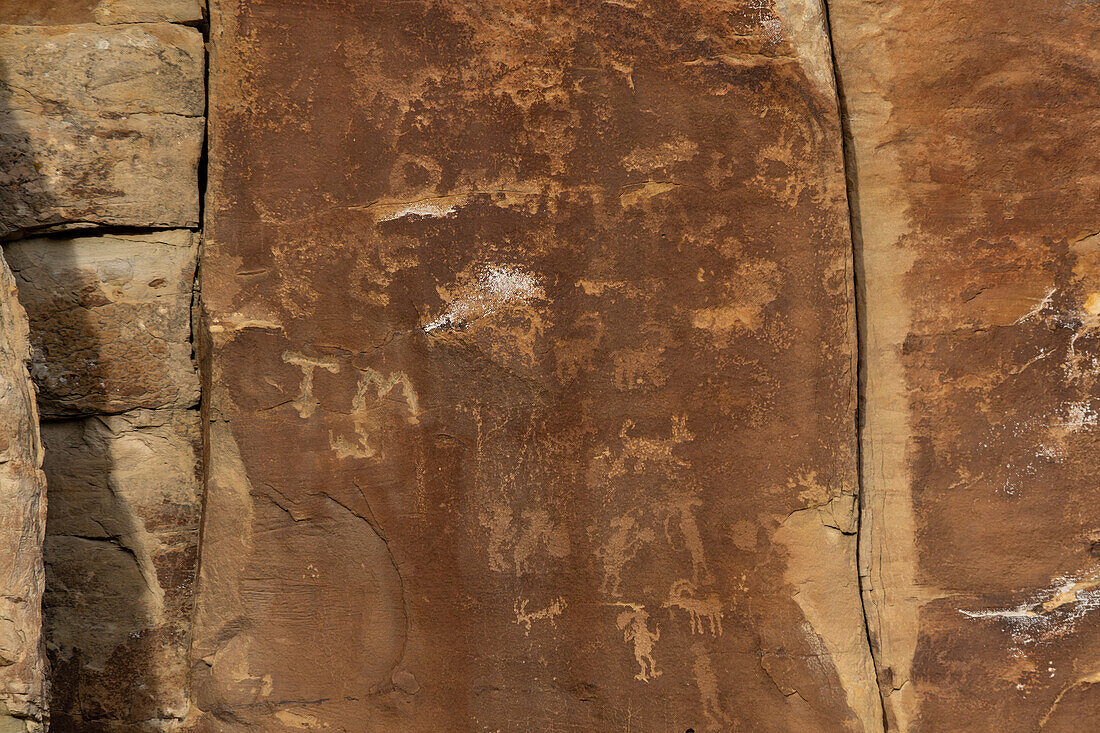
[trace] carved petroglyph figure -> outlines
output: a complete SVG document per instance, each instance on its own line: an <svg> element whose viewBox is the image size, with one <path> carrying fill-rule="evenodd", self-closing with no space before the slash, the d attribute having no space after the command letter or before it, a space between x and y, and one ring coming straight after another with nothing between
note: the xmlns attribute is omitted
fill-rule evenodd
<svg viewBox="0 0 1100 733"><path fill-rule="evenodd" d="M602 563L604 576L600 591L614 597L618 597L620 592L621 574L626 564L632 560L643 545L650 543L656 538L652 529L639 527L637 519L629 514L611 519L611 533L609 539L596 549L596 554Z"/></svg>
<svg viewBox="0 0 1100 733"><path fill-rule="evenodd" d="M513 569L517 577L530 571L533 560L542 554L559 560L569 554L571 545L567 528L554 522L547 511L542 509L526 510L522 512L520 526L515 526L513 511L508 505L498 505L480 514L480 524L489 531L488 544L489 566L492 571L507 572Z"/></svg>
<svg viewBox="0 0 1100 733"><path fill-rule="evenodd" d="M314 369L318 367L323 368L334 374L339 371L339 365L334 359L310 357L295 352L287 351L282 354L282 361L298 366L302 372L299 395L291 404L295 408L302 419L307 419L312 416L319 404L313 394L313 381Z"/></svg>
<svg viewBox="0 0 1100 733"><path fill-rule="evenodd" d="M676 519L683 542L691 557L692 563L692 578L695 583L712 583L713 579L706 562L702 538L695 515L695 509L702 505L702 500L697 497L685 494L670 502L663 508L665 515L664 525L666 537L671 544L675 545L670 528L670 520Z"/></svg>
<svg viewBox="0 0 1100 733"><path fill-rule="evenodd" d="M620 438L623 446L619 456L613 460L608 474L610 479L625 475L629 472L637 474L647 472L654 465L666 473L671 474L681 469L690 469L690 464L674 455L672 450L677 446L694 440L694 435L686 428L686 417L672 417L671 422L671 434L670 438L632 437L630 434L636 426L633 420L626 420L620 431Z"/></svg>
<svg viewBox="0 0 1100 733"><path fill-rule="evenodd" d="M661 672L657 669L653 655L654 645L660 637L660 627L655 625L655 629L650 631L648 622L650 617L642 605L629 603L616 603L611 605L623 607L626 609L619 614L616 621L618 629L623 631L624 641L633 644L633 650L635 658L640 667L639 673L634 678L645 683L660 676Z"/></svg>
<svg viewBox="0 0 1100 733"><path fill-rule="evenodd" d="M391 399L397 387L401 387L401 395L407 410L406 418L410 424L417 424L419 414L418 396L408 376L403 372L396 372L386 376L369 368L359 368L360 376L352 403L353 422L356 440L352 442L341 436L336 436L330 431L329 437L330 445L339 458L374 458L379 450L372 444L370 435L373 424L372 409L377 402L384 399ZM371 395L370 405L367 395Z"/></svg>
<svg viewBox="0 0 1100 733"><path fill-rule="evenodd" d="M694 658L693 669L709 730L729 730L731 720L723 709L720 702L717 677L709 655L703 643L696 641L691 647Z"/></svg>
<svg viewBox="0 0 1100 733"><path fill-rule="evenodd" d="M534 621L547 620L554 624L554 619L562 614L566 606L564 599L559 597L544 609L527 613L527 608L529 601L525 599L517 601L513 609L516 615L516 623L525 627L525 636L529 635Z"/></svg>
<svg viewBox="0 0 1100 733"><path fill-rule="evenodd" d="M673 616L673 608L680 608L689 614L692 634L704 634L707 627L712 635L717 636L722 634L722 619L724 615L721 609L721 602L716 594L711 593L703 597L697 597L697 588L691 580L681 579L673 583L669 592L669 598L663 605Z"/></svg>

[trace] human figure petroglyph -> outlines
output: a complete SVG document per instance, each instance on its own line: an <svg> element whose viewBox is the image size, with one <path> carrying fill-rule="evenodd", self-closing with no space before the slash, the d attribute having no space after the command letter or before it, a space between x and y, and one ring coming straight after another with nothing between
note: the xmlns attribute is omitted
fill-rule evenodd
<svg viewBox="0 0 1100 733"><path fill-rule="evenodd" d="M729 730L730 720L721 705L719 697L718 682L710 657L703 643L696 641L691 647L694 657L693 669L709 730Z"/></svg>
<svg viewBox="0 0 1100 733"><path fill-rule="evenodd" d="M644 682L648 682L660 676L661 672L657 669L653 655L654 645L660 637L660 628L655 623L655 629L651 632L648 624L649 616L642 605L630 603L615 603L610 605L625 607L616 620L617 628L623 631L624 641L633 644L633 650L635 658L640 667L639 673L635 675L635 679Z"/></svg>
<svg viewBox="0 0 1100 733"><path fill-rule="evenodd" d="M702 538L695 515L695 509L702 505L702 500L694 495L684 494L664 506L665 514L664 526L666 537L670 544L674 544L669 521L675 517L686 549L690 554L692 562L692 580L696 583L712 583L713 579L706 562Z"/></svg>
<svg viewBox="0 0 1100 733"><path fill-rule="evenodd" d="M719 637L722 633L722 619L724 615L721 608L721 602L716 594L711 593L703 597L698 597L696 585L690 579L681 579L674 582L670 588L668 600L662 606L669 609L671 617L673 608L680 608L689 614L692 634L704 634L707 627L712 635Z"/></svg>
<svg viewBox="0 0 1100 733"><path fill-rule="evenodd" d="M613 597L618 597L621 580L621 574L626 564L632 560L643 545L652 542L656 537L652 529L639 527L635 517L629 514L611 519L611 535L596 551L596 555L602 561L604 579L601 585L601 592L606 593Z"/></svg>
<svg viewBox="0 0 1100 733"><path fill-rule="evenodd" d="M479 519L482 526L489 531L488 543L489 565L490 569L497 572L507 572L513 568L517 577L529 572L532 560L542 552L552 558L561 559L569 554L571 545L567 528L554 522L547 511L542 509L526 510L521 513L521 525L516 528L512 508L502 503L482 512Z"/></svg>

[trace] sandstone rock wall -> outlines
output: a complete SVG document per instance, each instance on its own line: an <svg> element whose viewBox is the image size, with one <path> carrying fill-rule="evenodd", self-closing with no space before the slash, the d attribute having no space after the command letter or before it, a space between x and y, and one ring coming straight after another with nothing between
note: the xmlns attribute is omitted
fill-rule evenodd
<svg viewBox="0 0 1100 733"><path fill-rule="evenodd" d="M0 257L0 505L3 509L0 519L0 730L13 733L38 733L43 730L46 700L46 670L41 631L42 625L41 603L45 582L42 551L46 520L44 477L41 470L42 456L33 388L26 366L30 353L26 315L17 300L13 277Z"/></svg>
<svg viewBox="0 0 1100 733"><path fill-rule="evenodd" d="M1100 88L1100 7L1090 2L907 1L831 0L830 15L850 142L850 172L860 260L866 370L863 454L863 568L869 623L890 730L1092 730L1099 707L1100 597L1100 491L1094 478L1099 445L1097 386L1100 344L1097 339L1100 165L1096 136Z"/></svg>
<svg viewBox="0 0 1100 733"><path fill-rule="evenodd" d="M196 2L103 1L3 3L0 12L0 98L0 235L30 322L31 372L38 390L50 507L45 523L45 618L34 617L34 632L43 627L53 686L49 702L52 732L172 730L187 715L187 668L193 581L197 560L200 493L199 382L192 352L191 313L199 244L199 168L205 125L205 53L200 5ZM31 650L38 636L26 636Z"/></svg>
<svg viewBox="0 0 1100 733"><path fill-rule="evenodd" d="M1100 103L1100 12L1094 2L955 0L579 0L574 2L213 0L209 186L204 217L199 180L206 112L204 11L198 0L28 0L0 4L0 239L0 385L0 733L49 730L82 732L335 730L920 731L1091 730L1100 701L1100 523L1096 521L1100 286L1096 110Z"/></svg>

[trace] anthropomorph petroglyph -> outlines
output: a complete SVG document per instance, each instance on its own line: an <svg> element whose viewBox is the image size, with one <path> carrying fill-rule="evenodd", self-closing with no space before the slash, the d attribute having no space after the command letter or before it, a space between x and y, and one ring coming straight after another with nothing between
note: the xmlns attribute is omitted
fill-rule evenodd
<svg viewBox="0 0 1100 733"><path fill-rule="evenodd" d="M696 680L708 725L708 729L715 730L730 730L730 719L722 707L720 702L717 677L708 652L704 644L698 641L693 643L691 648L694 658L693 670Z"/></svg>
<svg viewBox="0 0 1100 733"><path fill-rule="evenodd" d="M335 375L339 370L339 365L334 359L310 357L296 352L287 351L282 354L282 361L298 366L302 372L299 395L291 404L295 408L302 419L307 419L312 416L319 404L313 394L313 376L315 368L320 367Z"/></svg>
<svg viewBox="0 0 1100 733"><path fill-rule="evenodd" d="M673 608L682 609L689 614L692 634L704 634L707 628L714 637L722 634L722 620L724 615L721 608L721 602L717 595L713 593L702 596L697 595L697 588L691 580L681 579L674 582L670 588L668 600L662 606L668 608L671 617Z"/></svg>
<svg viewBox="0 0 1100 733"><path fill-rule="evenodd" d="M675 545L670 525L671 519L676 519L684 548L690 553L692 564L692 578L695 583L711 583L713 579L706 562L702 538L695 514L695 509L702 505L702 500L690 494L682 494L662 508L665 513L664 526L666 536L671 544Z"/></svg>
<svg viewBox="0 0 1100 733"><path fill-rule="evenodd" d="M525 627L525 636L529 635L534 621L547 620L554 624L554 619L562 614L566 606L564 599L559 597L545 608L537 611L528 612L527 608L529 601L525 599L518 600L513 609L516 615L516 623Z"/></svg>
<svg viewBox="0 0 1100 733"><path fill-rule="evenodd" d="M622 607L626 609L619 614L616 621L618 629L623 631L624 641L633 644L633 650L635 658L640 667L639 673L635 675L635 679L645 682L651 681L662 674L656 665L653 655L654 645L660 637L660 628L655 624L654 630L650 631L648 622L650 617L642 605L630 603L615 603L610 605Z"/></svg>
<svg viewBox="0 0 1100 733"><path fill-rule="evenodd" d="M621 575L627 563L631 561L643 545L650 543L656 538L653 529L640 527L636 518L630 514L619 517L612 518L610 523L611 531L609 538L596 549L596 556L601 560L604 579L601 585L601 592L608 594L612 597L618 597L620 592Z"/></svg>
<svg viewBox="0 0 1100 733"><path fill-rule="evenodd" d="M488 542L489 568L497 572L507 572L514 569L515 575L520 576L530 571L533 560L543 553L551 558L560 559L569 555L571 545L567 528L554 522L547 511L542 509L524 510L521 515L519 526L515 526L513 511L509 505L496 505L487 511L483 511L479 518L481 525L489 531Z"/></svg>

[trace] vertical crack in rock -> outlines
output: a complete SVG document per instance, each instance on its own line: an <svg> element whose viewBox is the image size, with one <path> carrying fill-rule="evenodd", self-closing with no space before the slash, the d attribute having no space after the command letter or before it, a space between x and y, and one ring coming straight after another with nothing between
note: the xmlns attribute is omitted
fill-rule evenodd
<svg viewBox="0 0 1100 733"><path fill-rule="evenodd" d="M865 509L868 498L864 478L865 463L864 438L866 399L866 321L867 317L863 254L859 201L851 133L843 82L833 49L833 31L828 0L821 0L828 43L842 139L844 167L852 248L852 290L855 300L855 317L856 347L855 351L856 393L855 421L857 470L856 535L857 577L864 631L875 674L872 682L881 706L883 731L890 731L885 698L879 680L880 663L876 639L872 631L871 611L868 607L868 589L870 576L868 543L871 527L865 523Z"/></svg>

